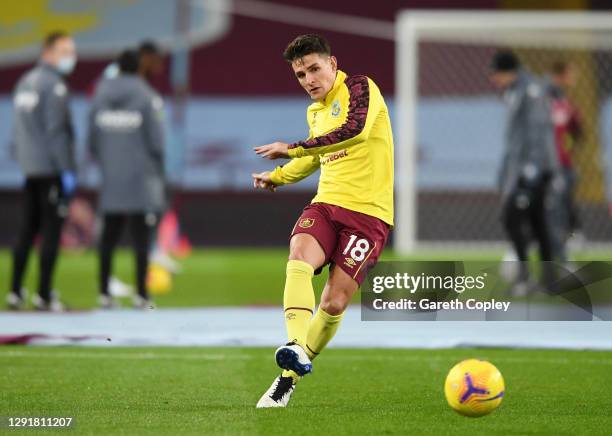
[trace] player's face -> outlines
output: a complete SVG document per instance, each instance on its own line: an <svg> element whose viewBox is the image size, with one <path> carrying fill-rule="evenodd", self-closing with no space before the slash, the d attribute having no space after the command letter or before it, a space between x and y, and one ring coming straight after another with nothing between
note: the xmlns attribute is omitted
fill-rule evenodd
<svg viewBox="0 0 612 436"><path fill-rule="evenodd" d="M294 73L300 84L313 100L322 100L332 88L336 77L337 67L337 59L333 56L328 56L314 53L307 55L291 63Z"/></svg>
<svg viewBox="0 0 612 436"><path fill-rule="evenodd" d="M54 45L46 50L44 54L44 57L47 62L52 65L58 65L62 59L76 58L76 50L75 45L73 39L69 37L65 37L57 40Z"/></svg>
<svg viewBox="0 0 612 436"><path fill-rule="evenodd" d="M151 77L156 76L162 73L164 68L163 59L160 54L151 53L142 55L140 62L140 68L141 74L147 77Z"/></svg>

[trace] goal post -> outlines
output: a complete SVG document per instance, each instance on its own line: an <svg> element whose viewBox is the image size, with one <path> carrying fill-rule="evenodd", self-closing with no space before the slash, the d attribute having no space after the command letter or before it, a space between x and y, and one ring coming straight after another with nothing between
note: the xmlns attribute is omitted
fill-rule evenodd
<svg viewBox="0 0 612 436"><path fill-rule="evenodd" d="M395 98L396 164L396 226L394 248L399 254L412 254L426 247L495 248L505 239L499 218L500 214L495 182L504 146L505 108L499 94L487 80L490 56L499 48L512 48L527 68L537 74L547 75L553 62L560 60L574 65L578 73L577 85L568 94L582 115L585 133L583 141L574 150L574 163L579 179L575 195L585 235L593 243L603 243L612 241L612 225L607 213L604 146L612 137L612 13L591 12L401 11L396 19L396 94Z"/></svg>

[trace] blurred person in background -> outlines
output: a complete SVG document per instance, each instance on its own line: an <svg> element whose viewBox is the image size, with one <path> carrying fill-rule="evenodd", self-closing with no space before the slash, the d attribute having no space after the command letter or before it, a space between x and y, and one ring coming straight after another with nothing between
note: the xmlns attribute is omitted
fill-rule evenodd
<svg viewBox="0 0 612 436"><path fill-rule="evenodd" d="M93 156L101 167L102 179L98 208L103 217L103 227L99 250L100 263L99 280L100 294L99 303L102 308L113 308L116 304L109 292L109 284L113 253L119 241L124 225L128 222L136 259L136 281L138 294L134 296L134 308L152 307L146 285L146 278L149 260L148 253L152 234L165 203L164 180L164 136L162 122L162 100L139 75L139 57L137 51L123 51L118 60L119 73L117 77L102 81L97 88L92 104L89 122L89 146Z"/></svg>
<svg viewBox="0 0 612 436"><path fill-rule="evenodd" d="M547 208L547 198L550 194L553 179L557 179L559 172L559 162L555 148L554 131L551 119L551 110L548 88L545 82L522 67L516 55L512 51L501 50L494 55L491 62L490 78L495 87L503 91L503 98L508 107L508 114L506 128L506 146L499 176L503 223L520 263L517 282L513 286L512 293L517 296L525 295L531 287L528 281L529 273L527 265L530 234L537 240L542 264L542 282L546 287L554 279L550 263L554 257L554 249L551 231L550 214Z"/></svg>
<svg viewBox="0 0 612 436"><path fill-rule="evenodd" d="M559 246L558 250L565 259L565 246L569 239L573 238L575 242L583 240L578 212L574 199L575 188L577 181L577 176L573 163L572 154L583 138L583 128L580 113L567 94L576 86L577 72L573 64L562 61L555 61L551 67L551 79L550 92L552 108L552 116L555 132L555 142L564 183L558 199L555 216L560 221L557 226L555 240Z"/></svg>
<svg viewBox="0 0 612 436"><path fill-rule="evenodd" d="M156 43L150 40L146 40L141 43L138 49L139 65L138 70L138 74L150 84L152 83L155 77L160 75L164 72L163 53Z"/></svg>
<svg viewBox="0 0 612 436"><path fill-rule="evenodd" d="M144 40L138 48L138 74L151 85L155 77L163 73L163 55L157 44L149 40ZM94 90L98 82L104 79L111 79L117 77L120 73L118 62L115 60L106 66L100 76L94 84Z"/></svg>
<svg viewBox="0 0 612 436"><path fill-rule="evenodd" d="M24 74L18 82L14 95L14 136L13 141L17 160L26 178L23 194L23 217L13 255L13 264L11 290L7 298L8 306L13 309L23 308L26 296L22 284L29 254L36 238L40 233L40 269L37 295L32 298L33 306L39 310L62 311L63 307L56 292L52 290L52 280L58 252L62 226L68 212L68 204L76 189L74 146L74 136L69 107L69 91L65 79L74 69L77 60L74 40L66 33L58 31L50 34L45 38L40 59L36 66Z"/></svg>
<svg viewBox="0 0 612 436"><path fill-rule="evenodd" d="M153 83L164 71L164 54L160 47L152 40L145 40L140 45L138 49L139 61L139 75L153 87ZM158 230L156 227L151 245L150 256L151 262L163 268L172 273L177 273L181 270L179 263L174 260L159 242ZM176 232L180 232L180 227L176 218L177 215L175 210L172 209L168 211L163 211L163 220L175 221L177 226ZM169 141L170 148L167 151L167 158L170 159L171 155L174 151L172 148L173 141ZM169 201L172 196L172 189L168 184L166 188Z"/></svg>

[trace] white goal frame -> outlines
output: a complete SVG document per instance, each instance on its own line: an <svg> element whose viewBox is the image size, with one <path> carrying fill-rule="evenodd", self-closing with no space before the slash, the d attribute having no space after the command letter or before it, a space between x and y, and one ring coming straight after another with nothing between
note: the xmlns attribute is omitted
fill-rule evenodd
<svg viewBox="0 0 612 436"><path fill-rule="evenodd" d="M416 183L418 126L417 120L419 53L420 40L436 41L470 41L477 37L480 42L503 45L533 45L535 39L538 44L556 47L599 47L612 48L612 12L570 12L548 11L527 12L505 11L419 11L405 10L398 14L396 20L396 88L395 103L396 107L395 128L397 141L396 150L396 226L394 244L395 251L402 255L413 254L424 247L417 237L418 188ZM458 246L465 248L476 247L473 241L447 243L441 242L445 247ZM482 242L478 247L483 248Z"/></svg>

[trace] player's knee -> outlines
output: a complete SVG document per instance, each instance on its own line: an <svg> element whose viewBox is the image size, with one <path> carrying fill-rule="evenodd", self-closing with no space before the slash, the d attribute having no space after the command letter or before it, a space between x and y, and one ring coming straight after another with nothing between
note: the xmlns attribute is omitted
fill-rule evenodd
<svg viewBox="0 0 612 436"><path fill-rule="evenodd" d="M309 263L312 265L320 265L324 260L324 255L313 236L301 234L300 235L296 235L291 239L290 246L289 260L298 260Z"/></svg>
<svg viewBox="0 0 612 436"><path fill-rule="evenodd" d="M287 259L292 260L297 260L306 262L308 257L305 250L301 247L295 247L297 248L292 247L290 251L289 258Z"/></svg>
<svg viewBox="0 0 612 436"><path fill-rule="evenodd" d="M346 309L348 305L348 300L341 298L332 298L330 299L322 300L320 304L320 308L326 313L333 316L339 315L343 313Z"/></svg>

